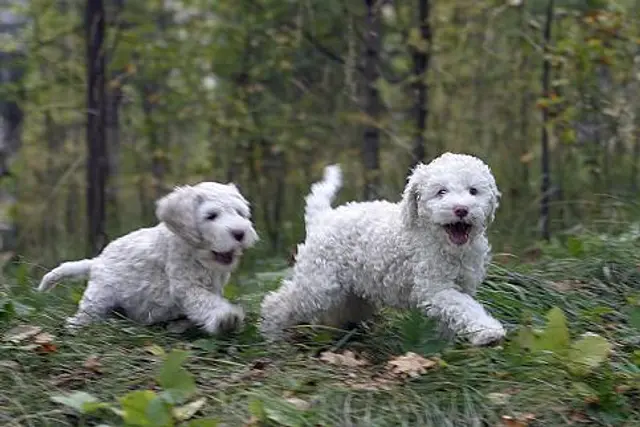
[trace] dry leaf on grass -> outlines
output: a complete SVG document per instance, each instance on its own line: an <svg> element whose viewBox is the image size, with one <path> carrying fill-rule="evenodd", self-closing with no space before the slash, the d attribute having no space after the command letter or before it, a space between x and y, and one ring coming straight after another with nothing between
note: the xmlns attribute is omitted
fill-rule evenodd
<svg viewBox="0 0 640 427"><path fill-rule="evenodd" d="M4 335L3 340L14 344L21 344L18 349L27 351L34 350L40 353L48 353L57 351L57 347L53 342L55 338L53 335L42 331L41 327L30 325L21 325L11 329Z"/></svg>
<svg viewBox="0 0 640 427"><path fill-rule="evenodd" d="M148 353L155 356L164 356L165 352L163 348L156 344L149 344L144 347L144 350Z"/></svg>
<svg viewBox="0 0 640 427"><path fill-rule="evenodd" d="M23 341L39 334L43 330L40 327L31 325L20 325L11 329L4 334L3 340L11 343L18 344Z"/></svg>
<svg viewBox="0 0 640 427"><path fill-rule="evenodd" d="M97 373L101 373L102 371L102 365L98 357L94 355L87 358L83 364L83 368L84 368L89 371Z"/></svg>
<svg viewBox="0 0 640 427"><path fill-rule="evenodd" d="M435 368L438 364L437 360L427 359L413 352L408 352L403 356L399 356L391 360L387 364L387 369L392 373L399 376L406 376L414 378L426 373L428 369Z"/></svg>
<svg viewBox="0 0 640 427"><path fill-rule="evenodd" d="M592 419L584 413L582 412L573 412L570 417L569 421L569 425L580 424L588 424L592 422Z"/></svg>
<svg viewBox="0 0 640 427"><path fill-rule="evenodd" d="M305 411L309 409L310 409L311 405L310 403L304 400L294 396L289 397L285 398L285 400L299 410Z"/></svg>
<svg viewBox="0 0 640 427"><path fill-rule="evenodd" d="M40 353L49 353L57 351L57 346L53 343L54 339L54 336L48 333L40 333L33 337L33 343L37 346L35 350Z"/></svg>
<svg viewBox="0 0 640 427"><path fill-rule="evenodd" d="M206 403L207 399L203 397L194 401L179 407L175 407L172 411L174 418L180 421L185 421L190 419L199 411L203 408Z"/></svg>
<svg viewBox="0 0 640 427"><path fill-rule="evenodd" d="M506 393L499 393L495 392L497 393L491 393L487 394L487 399L492 403L496 405L505 405L507 404L510 397L510 395Z"/></svg>
<svg viewBox="0 0 640 427"><path fill-rule="evenodd" d="M44 345L52 343L54 340L54 336L48 333L44 332L38 334L33 337L32 341L36 344L40 345Z"/></svg>
<svg viewBox="0 0 640 427"><path fill-rule="evenodd" d="M562 280L558 281L550 282L551 286L556 290L560 292L568 292L572 291L577 290L586 286L584 282L577 280L568 279L566 280Z"/></svg>
<svg viewBox="0 0 640 427"><path fill-rule="evenodd" d="M501 418L501 423L498 427L528 427L531 422L535 420L535 415L531 413L527 413L525 414L520 414L514 417L514 416L503 415Z"/></svg>
<svg viewBox="0 0 640 427"><path fill-rule="evenodd" d="M387 391L391 390L394 385L398 384L398 381L394 378L390 378L386 376L375 376L371 378L359 379L350 379L345 381L345 384L349 387L356 390L375 391L383 390Z"/></svg>
<svg viewBox="0 0 640 427"><path fill-rule="evenodd" d="M252 415L249 419L243 426L244 427L253 427L261 425L261 423L260 419L255 416Z"/></svg>
<svg viewBox="0 0 640 427"><path fill-rule="evenodd" d="M321 353L319 359L323 362L338 366L357 367L369 365L369 361L363 358L356 358L356 356L353 352L349 350L345 350L342 354L336 353L330 351L326 351Z"/></svg>

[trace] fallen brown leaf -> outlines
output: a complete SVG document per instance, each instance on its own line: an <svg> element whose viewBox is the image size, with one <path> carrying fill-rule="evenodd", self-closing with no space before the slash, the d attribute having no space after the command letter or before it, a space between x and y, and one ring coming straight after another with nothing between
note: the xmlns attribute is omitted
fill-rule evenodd
<svg viewBox="0 0 640 427"><path fill-rule="evenodd" d="M3 338L4 341L11 342L17 344L27 339L39 334L43 330L40 327L31 325L20 325L13 328L6 332Z"/></svg>
<svg viewBox="0 0 640 427"><path fill-rule="evenodd" d="M191 419L196 413L202 409L206 403L207 399L203 397L194 401L179 407L175 407L172 411L174 418L180 421L185 421Z"/></svg>
<svg viewBox="0 0 640 427"><path fill-rule="evenodd" d="M94 355L87 358L83 364L83 367L89 371L97 373L101 373L102 371L102 365L98 357Z"/></svg>
<svg viewBox="0 0 640 427"><path fill-rule="evenodd" d="M290 397L285 398L285 400L296 408L302 411L305 411L311 408L311 404L308 402L304 400L294 396Z"/></svg>
<svg viewBox="0 0 640 427"><path fill-rule="evenodd" d="M155 356L162 356L166 355L164 349L156 344L150 344L143 347L146 352L151 354Z"/></svg>
<svg viewBox="0 0 640 427"><path fill-rule="evenodd" d="M514 416L503 415L501 418L501 422L500 427L528 427L531 422L536 418L534 414L530 413L520 414L514 417Z"/></svg>
<svg viewBox="0 0 640 427"><path fill-rule="evenodd" d="M551 286L556 290L560 292L567 292L579 289L585 286L585 283L579 280L567 279L569 280L563 280L551 282Z"/></svg>
<svg viewBox="0 0 640 427"><path fill-rule="evenodd" d="M253 416L252 415L243 426L244 427L252 427L259 426L261 423L260 419L257 417Z"/></svg>
<svg viewBox="0 0 640 427"><path fill-rule="evenodd" d="M491 402L496 405L505 405L508 401L510 397L510 395L506 393L490 393L487 395L487 399Z"/></svg>
<svg viewBox="0 0 640 427"><path fill-rule="evenodd" d="M392 373L401 377L406 376L414 378L426 373L427 370L437 366L438 362L434 360L425 358L413 352L409 352L402 356L399 356L391 360L387 364L387 369Z"/></svg>
<svg viewBox="0 0 640 427"><path fill-rule="evenodd" d="M369 361L363 358L356 358L356 356L353 352L349 350L345 350L342 354L335 353L330 351L326 351L321 353L319 359L324 362L338 366L357 367L369 365Z"/></svg>
<svg viewBox="0 0 640 427"><path fill-rule="evenodd" d="M51 344L54 340L54 336L48 333L44 332L38 334L34 336L32 340L35 344L42 345Z"/></svg>
<svg viewBox="0 0 640 427"><path fill-rule="evenodd" d="M573 412L571 416L569 422L570 425L577 424L586 424L591 423L591 418L586 415L585 413L581 412Z"/></svg>
<svg viewBox="0 0 640 427"><path fill-rule="evenodd" d="M349 387L356 390L374 391L383 390L391 390L394 385L398 384L398 380L387 376L376 376L376 377L361 379L350 379L345 381L345 384Z"/></svg>
<svg viewBox="0 0 640 427"><path fill-rule="evenodd" d="M43 354L57 352L57 347L55 344L51 343L43 343L45 344L40 344L36 349L37 352Z"/></svg>

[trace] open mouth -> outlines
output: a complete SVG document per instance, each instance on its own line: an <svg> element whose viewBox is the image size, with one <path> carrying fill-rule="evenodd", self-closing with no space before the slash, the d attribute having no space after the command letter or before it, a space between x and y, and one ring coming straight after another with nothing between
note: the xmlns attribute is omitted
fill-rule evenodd
<svg viewBox="0 0 640 427"><path fill-rule="evenodd" d="M215 261L220 264L224 265L228 265L232 263L234 260L234 251L222 252L220 252L212 251L213 256Z"/></svg>
<svg viewBox="0 0 640 427"><path fill-rule="evenodd" d="M456 245L462 245L466 243L469 239L469 234L472 228L472 225L464 222L457 222L453 223L444 225L444 228L448 235L452 243Z"/></svg>

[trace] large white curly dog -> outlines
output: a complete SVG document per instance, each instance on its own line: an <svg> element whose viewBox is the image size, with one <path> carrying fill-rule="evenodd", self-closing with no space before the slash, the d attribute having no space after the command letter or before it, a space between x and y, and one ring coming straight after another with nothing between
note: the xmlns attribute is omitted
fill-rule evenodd
<svg viewBox="0 0 640 427"><path fill-rule="evenodd" d="M489 167L477 158L469 155L446 153L426 165L418 165L410 176L401 201L396 204L385 201L351 203L332 209L330 204L341 184L341 172L337 165L326 167L323 181L313 185L307 198L305 216L307 236L304 244L300 245L291 277L284 280L281 288L267 295L262 303L260 331L268 340L283 339L285 329L300 323L320 324L338 327L365 319L383 305L399 308L418 308L453 332L467 337L475 345L488 344L504 337L505 331L499 321L490 316L473 297L477 288L484 279L490 258L490 247L484 230L492 222L501 197Z"/></svg>
<svg viewBox="0 0 640 427"><path fill-rule="evenodd" d="M96 258L64 263L44 276L37 290L48 290L65 278L88 278L89 282L75 315L67 319L67 327L74 328L104 319L116 308L133 320L146 325L168 321L170 331L180 332L192 325L200 326L209 333L216 333L238 328L245 317L241 307L233 305L222 297L223 288L245 249L253 245L258 239L250 218L249 204L234 185L211 182L203 182L196 185L179 187L157 202L156 214L161 223L154 227L137 230L110 243Z"/></svg>

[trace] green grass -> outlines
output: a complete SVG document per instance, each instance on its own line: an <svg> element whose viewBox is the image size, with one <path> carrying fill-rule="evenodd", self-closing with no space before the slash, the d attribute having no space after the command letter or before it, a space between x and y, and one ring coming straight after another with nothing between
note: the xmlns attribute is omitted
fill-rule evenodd
<svg viewBox="0 0 640 427"><path fill-rule="evenodd" d="M544 248L543 257L534 263L524 264L515 259L507 266L493 265L479 297L510 330L509 340L497 348L471 348L463 342L447 342L438 338L431 323L416 312L384 312L368 327L348 336L320 331L292 343L269 347L260 339L254 327L261 296L277 285L282 262L254 263L252 272L245 269L228 288L229 296L245 306L250 314L245 331L219 340L202 335L170 336L160 327L142 328L122 319L91 327L72 337L62 330L64 318L72 313L82 286L61 286L51 293L43 295L32 293L36 272L25 263L9 267L3 286L5 300L18 307L0 321L0 328L3 332L19 324L37 325L56 337L57 351L42 354L2 341L0 347L0 425L33 426L119 425L117 419L82 416L50 400L51 396L82 390L110 402L131 391L157 388L156 377L163 360L149 348L186 349L191 353L184 367L195 376L199 396L207 396L207 404L197 416L210 416L229 426L241 426L253 419L254 425L393 426L401 425L442 426L498 426L502 416L529 412L537 416L528 426L563 426L581 420L577 425L612 426L640 426L640 331L637 318L640 293L640 256L637 252L637 240L623 241L588 236ZM604 337L613 345L613 352L606 361L585 376L575 376L553 355L528 352L515 337L524 325L543 326L545 314L554 306L561 308L566 315L572 340L588 330ZM419 378L392 383L389 389L360 389L353 384L377 385L388 360L409 351L441 359L444 363ZM355 368L336 367L316 358L321 351L347 349L372 361L372 365ZM85 360L95 354L102 365L99 373L82 368ZM292 395L309 403L309 409L300 410L286 400Z"/></svg>

